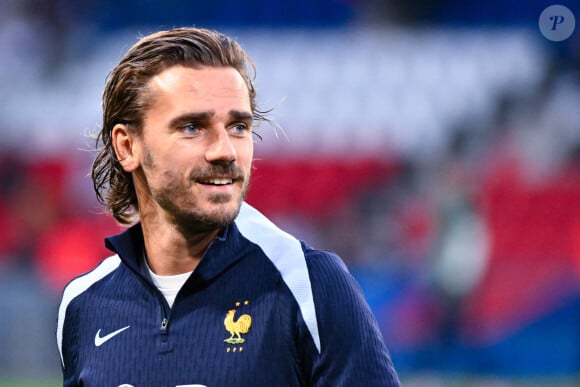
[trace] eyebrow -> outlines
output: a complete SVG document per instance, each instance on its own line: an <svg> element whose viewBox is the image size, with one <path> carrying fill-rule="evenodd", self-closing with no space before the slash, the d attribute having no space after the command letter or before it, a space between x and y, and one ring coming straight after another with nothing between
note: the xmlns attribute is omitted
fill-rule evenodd
<svg viewBox="0 0 580 387"><path fill-rule="evenodd" d="M170 127L177 127L193 122L207 122L215 115L215 111L211 110L200 112L192 112L186 113L175 118L170 121ZM228 113L229 117L234 120L245 121L252 121L254 117L251 113L244 111L234 110L230 110Z"/></svg>
<svg viewBox="0 0 580 387"><path fill-rule="evenodd" d="M254 115L250 113L245 111L231 110L230 109L229 115L235 120L246 121L250 121L254 119Z"/></svg>

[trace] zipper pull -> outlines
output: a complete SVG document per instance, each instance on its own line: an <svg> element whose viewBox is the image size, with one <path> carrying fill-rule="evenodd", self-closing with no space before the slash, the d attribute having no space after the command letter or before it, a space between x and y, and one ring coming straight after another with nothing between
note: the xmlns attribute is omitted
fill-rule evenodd
<svg viewBox="0 0 580 387"><path fill-rule="evenodd" d="M173 351L172 345L169 339L168 329L168 318L163 318L160 328L159 339L158 343L156 345L159 353L167 353Z"/></svg>

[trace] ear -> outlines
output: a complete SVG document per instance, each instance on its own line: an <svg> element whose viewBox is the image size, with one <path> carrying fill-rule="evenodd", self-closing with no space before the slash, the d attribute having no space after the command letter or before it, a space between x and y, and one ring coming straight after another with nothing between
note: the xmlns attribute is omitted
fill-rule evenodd
<svg viewBox="0 0 580 387"><path fill-rule="evenodd" d="M126 172L133 172L140 165L138 149L136 138L137 135L125 124L117 124L112 128L111 138L113 147L118 160L120 164Z"/></svg>

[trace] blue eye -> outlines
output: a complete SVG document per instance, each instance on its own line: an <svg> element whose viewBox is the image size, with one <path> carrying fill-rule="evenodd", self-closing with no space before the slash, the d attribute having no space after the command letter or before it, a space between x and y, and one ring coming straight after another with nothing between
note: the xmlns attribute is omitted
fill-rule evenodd
<svg viewBox="0 0 580 387"><path fill-rule="evenodd" d="M239 123L232 126L232 131L236 134L244 134L249 130L249 126L243 123Z"/></svg>
<svg viewBox="0 0 580 387"><path fill-rule="evenodd" d="M193 134L198 133L199 131L198 125L196 124L191 123L183 126L182 125L182 129L184 133Z"/></svg>

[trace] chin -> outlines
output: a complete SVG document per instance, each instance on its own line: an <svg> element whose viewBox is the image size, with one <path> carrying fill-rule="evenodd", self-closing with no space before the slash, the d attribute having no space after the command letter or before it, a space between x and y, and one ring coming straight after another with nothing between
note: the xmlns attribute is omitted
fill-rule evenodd
<svg viewBox="0 0 580 387"><path fill-rule="evenodd" d="M230 202L217 204L215 203L209 204L202 208L186 213L176 214L177 223L180 224L181 228L190 232L201 232L210 231L223 228L227 226L233 222L239 213L241 205L241 201L228 201Z"/></svg>
<svg viewBox="0 0 580 387"><path fill-rule="evenodd" d="M236 217L240 210L243 199L243 195L213 195L208 198L205 206L208 212L212 212L218 214L223 214L220 216L231 216L232 220Z"/></svg>
<svg viewBox="0 0 580 387"><path fill-rule="evenodd" d="M223 205L218 207L213 210L208 210L208 217L216 219L218 222L227 223L231 223L237 216L240 210L240 205L229 204L227 205Z"/></svg>

